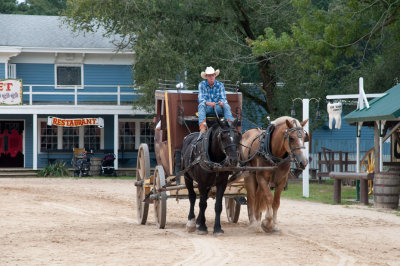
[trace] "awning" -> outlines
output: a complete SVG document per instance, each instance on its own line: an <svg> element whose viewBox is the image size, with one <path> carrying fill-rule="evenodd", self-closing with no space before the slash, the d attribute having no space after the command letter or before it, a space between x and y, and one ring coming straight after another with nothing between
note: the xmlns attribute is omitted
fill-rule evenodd
<svg viewBox="0 0 400 266"><path fill-rule="evenodd" d="M358 122L378 121L382 121L384 120L389 121L394 120L398 120L400 116L400 83L392 88L385 92L385 95L381 97L373 99L369 104L371 108L364 108L360 110L356 110L345 116L344 119L350 124Z"/></svg>

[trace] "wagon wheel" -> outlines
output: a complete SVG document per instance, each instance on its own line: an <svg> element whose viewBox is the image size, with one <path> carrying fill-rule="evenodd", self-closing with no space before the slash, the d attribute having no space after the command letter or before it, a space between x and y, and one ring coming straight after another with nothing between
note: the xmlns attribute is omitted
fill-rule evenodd
<svg viewBox="0 0 400 266"><path fill-rule="evenodd" d="M143 202L145 198L145 192L144 183L146 179L149 179L150 175L150 159L148 145L143 142L139 147L138 155L137 159L136 178L136 187L137 191L136 193L137 213L138 223L145 224L147 220L149 205L149 203Z"/></svg>
<svg viewBox="0 0 400 266"><path fill-rule="evenodd" d="M157 166L154 173L155 180L154 181L153 193L155 197L154 198L155 221L158 228L163 229L165 228L166 220L166 211L167 195L165 191L160 191L160 190L164 185L165 187L165 175L163 167L159 165L157 165Z"/></svg>
<svg viewBox="0 0 400 266"><path fill-rule="evenodd" d="M241 205L235 198L225 197L225 205L227 217L229 222L232 223L237 223L239 218L240 213Z"/></svg>
<svg viewBox="0 0 400 266"><path fill-rule="evenodd" d="M362 172L373 173L374 171L375 160L374 155L374 148L371 148L363 157L360 162L360 172ZM373 192L373 182L372 180L368 180L368 184L369 190L368 194L372 194Z"/></svg>

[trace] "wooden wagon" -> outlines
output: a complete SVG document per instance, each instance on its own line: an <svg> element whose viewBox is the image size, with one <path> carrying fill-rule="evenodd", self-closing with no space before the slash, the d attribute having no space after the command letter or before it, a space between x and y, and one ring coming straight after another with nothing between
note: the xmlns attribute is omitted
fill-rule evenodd
<svg viewBox="0 0 400 266"><path fill-rule="evenodd" d="M186 90L157 90L155 93L155 104L156 114L154 120L156 126L161 121L160 128L156 128L155 133L155 149L157 164L153 173L151 175L149 151L147 144L143 143L139 147L137 159L137 167L135 184L137 189L137 215L139 223L145 224L147 220L148 211L150 203L154 205L155 217L158 228L164 228L166 223L167 198L188 198L188 192L186 189L183 175L186 169L181 169L181 150L184 137L193 132L198 131L198 119L196 115L198 107L198 91ZM232 177L225 192L225 206L229 222L238 222L241 204L245 202L245 192L243 181L239 180L233 181ZM236 117L240 115L242 107L242 94L239 92L226 92L227 99L231 107L232 113ZM245 167L237 167L234 169L218 169L221 171L228 171L233 170L238 171L249 170Z"/></svg>

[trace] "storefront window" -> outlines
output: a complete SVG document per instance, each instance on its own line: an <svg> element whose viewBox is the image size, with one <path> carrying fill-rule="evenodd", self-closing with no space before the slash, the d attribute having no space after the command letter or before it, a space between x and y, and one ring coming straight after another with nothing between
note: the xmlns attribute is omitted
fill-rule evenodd
<svg viewBox="0 0 400 266"><path fill-rule="evenodd" d="M154 126L152 122L140 122L140 143L147 143L150 151L154 151Z"/></svg>
<svg viewBox="0 0 400 266"><path fill-rule="evenodd" d="M119 122L119 150L122 151L135 151L135 122Z"/></svg>
<svg viewBox="0 0 400 266"><path fill-rule="evenodd" d="M41 122L40 125L41 134L40 135L40 141L41 139L40 148L41 152L45 152L50 151L57 150L57 141L58 127L56 126L48 126L46 122Z"/></svg>
<svg viewBox="0 0 400 266"><path fill-rule="evenodd" d="M77 127L63 127L62 130L63 130L62 143L63 150L70 150L72 151L74 147L77 148L79 148L79 128Z"/></svg>
<svg viewBox="0 0 400 266"><path fill-rule="evenodd" d="M100 138L101 130L99 127L95 126L85 126L84 129L84 146L86 151L96 151L100 150Z"/></svg>

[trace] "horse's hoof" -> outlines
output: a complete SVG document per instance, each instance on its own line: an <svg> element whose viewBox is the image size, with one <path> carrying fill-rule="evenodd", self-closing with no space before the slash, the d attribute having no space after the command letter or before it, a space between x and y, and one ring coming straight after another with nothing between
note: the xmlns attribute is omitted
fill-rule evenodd
<svg viewBox="0 0 400 266"><path fill-rule="evenodd" d="M196 231L198 235L207 235L208 233L208 231L206 230L201 230L197 229L197 231Z"/></svg>
<svg viewBox="0 0 400 266"><path fill-rule="evenodd" d="M186 228L187 232L194 232L196 230L196 226L195 219L192 219L188 221L186 225Z"/></svg>
<svg viewBox="0 0 400 266"><path fill-rule="evenodd" d="M261 228L262 228L264 232L269 233L271 233L272 232L274 228L273 229L273 225L270 221L269 223L267 222L269 221L263 220L261 224Z"/></svg>
<svg viewBox="0 0 400 266"><path fill-rule="evenodd" d="M224 231L221 229L217 231L214 231L213 236L217 237L224 234Z"/></svg>

